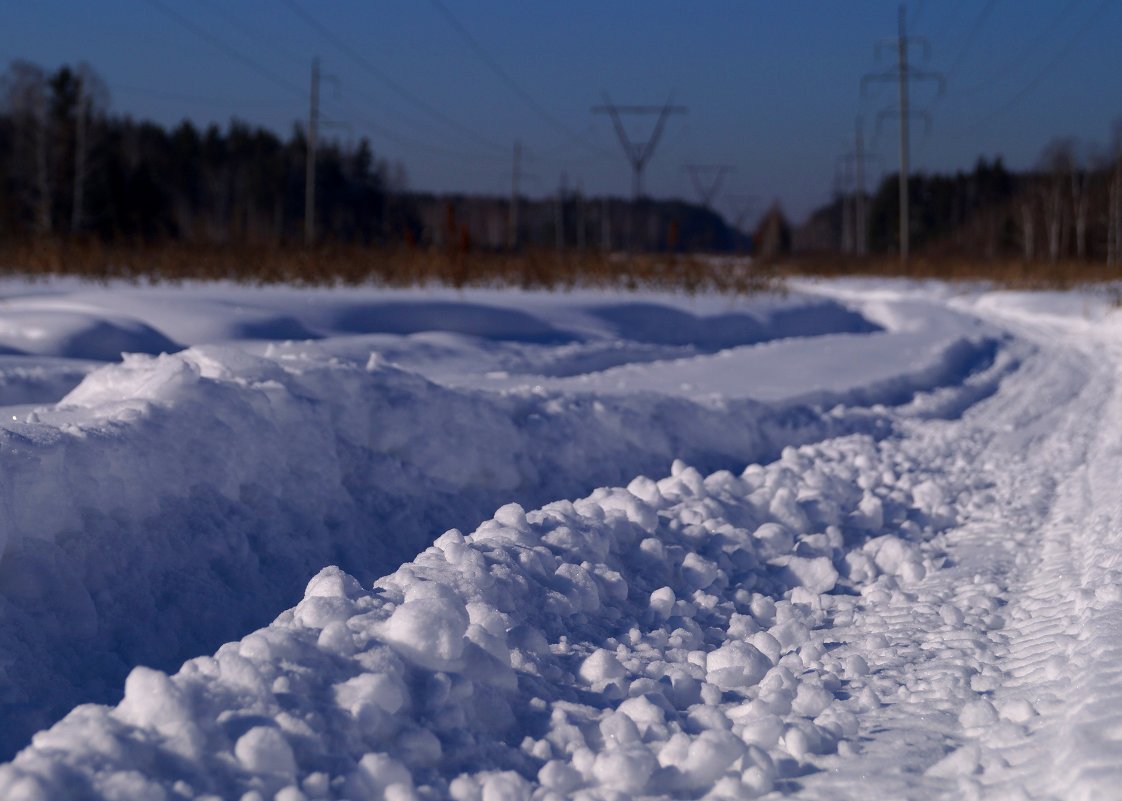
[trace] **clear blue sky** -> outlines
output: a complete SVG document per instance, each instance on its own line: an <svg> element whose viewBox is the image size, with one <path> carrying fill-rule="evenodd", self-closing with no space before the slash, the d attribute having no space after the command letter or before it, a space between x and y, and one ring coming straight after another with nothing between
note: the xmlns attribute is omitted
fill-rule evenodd
<svg viewBox="0 0 1122 801"><path fill-rule="evenodd" d="M323 85L324 113L341 125L326 132L342 139L368 136L377 155L403 162L413 189L508 193L513 141L524 143L525 193L538 196L554 191L564 174L587 193L630 193L630 171L608 118L589 112L606 91L616 103L660 104L672 96L690 112L671 118L648 170L646 186L652 196L694 196L685 163L734 164L717 207L730 208L732 195L756 195L764 204L778 198L795 220L830 197L838 156L851 147L858 113L886 172L897 168L896 124L888 121L874 137L876 112L896 101L894 84L875 85L864 100L858 87L862 74L891 67L893 52L874 60L874 43L896 35L898 3L879 0L550 0L320 0L42 0L1 3L0 60L24 58L49 68L85 60L106 80L111 92L111 111L172 125L184 118L225 125L233 116L287 133L306 113L311 58L320 56L323 72L338 79ZM914 107L931 109L932 130L914 124L913 166L926 170L969 168L979 156L1003 155L1011 167L1032 166L1050 139L1070 135L1085 144L1105 146L1122 111L1122 2L1109 0L905 0L910 34L929 38L932 55L923 67L950 73L946 96L936 99L934 83L914 85ZM649 118L627 118L632 137L645 139Z"/></svg>

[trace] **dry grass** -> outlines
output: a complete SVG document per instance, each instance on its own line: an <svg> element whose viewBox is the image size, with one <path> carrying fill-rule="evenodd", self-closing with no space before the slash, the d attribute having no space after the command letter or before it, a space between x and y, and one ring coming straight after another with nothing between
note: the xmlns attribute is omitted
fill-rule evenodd
<svg viewBox="0 0 1122 801"><path fill-rule="evenodd" d="M955 282L988 282L1004 288L1032 290L1064 290L1080 286L1101 285L1119 281L1122 277L1122 269L1109 267L1102 261L1087 261L1067 260L1054 263L1042 261L1028 262L1016 259L969 259L958 257L927 257L921 254L912 258L905 267L897 257L879 257L859 258L830 255L795 257L784 261L777 269L779 276L809 276L832 277L844 276L899 277L919 280L932 279Z"/></svg>
<svg viewBox="0 0 1122 801"><path fill-rule="evenodd" d="M770 266L744 259L662 254L559 253L549 250L514 253L467 252L401 247L391 249L329 244L314 248L267 246L206 246L177 243L129 245L109 245L97 242L40 241L0 245L0 271L21 276L75 275L93 280L119 279L154 282L197 280L227 280L252 284L417 286L502 287L554 290L594 288L747 294L770 290L783 291L784 277L803 276L835 277L852 276L934 279L955 282L987 282L1003 287L1034 290L1071 288L1076 286L1118 284L1122 270L1109 268L1101 261L1025 262L1021 260L914 256L905 268L896 257L859 258L825 254L790 257Z"/></svg>
<svg viewBox="0 0 1122 801"><path fill-rule="evenodd" d="M264 246L203 246L174 243L125 246L51 241L0 246L0 264L6 273L25 276L74 275L94 280L124 279L137 281L172 282L188 280L229 280L253 284L421 286L440 285L459 287L516 287L535 289L609 288L746 294L778 288L774 270L749 263L747 259L713 259L685 255L645 254L630 256L594 253L558 253L551 251L513 253L454 252L403 247L390 249L335 245L312 248Z"/></svg>

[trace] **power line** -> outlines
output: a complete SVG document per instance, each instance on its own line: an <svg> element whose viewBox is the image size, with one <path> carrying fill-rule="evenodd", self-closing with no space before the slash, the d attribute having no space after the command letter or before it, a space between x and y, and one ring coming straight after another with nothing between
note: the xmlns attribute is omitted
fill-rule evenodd
<svg viewBox="0 0 1122 801"><path fill-rule="evenodd" d="M248 37L276 50L282 55L295 63L303 62L303 57L278 47L242 19L232 14L223 6L211 0L201 0L201 2ZM363 126L385 138L407 146L416 146L443 154L461 156L450 149L424 143L414 137L364 119ZM478 158L475 153L464 158Z"/></svg>
<svg viewBox="0 0 1122 801"><path fill-rule="evenodd" d="M526 90L496 61L441 0L430 0L431 4L445 19L489 69L495 74L540 117L569 138L592 150L604 150L598 146L586 140L559 119L540 103L531 93Z"/></svg>
<svg viewBox="0 0 1122 801"><path fill-rule="evenodd" d="M966 55L974 43L985 21L996 4L998 0L987 0L972 24L959 50L946 73L946 79L948 83L962 63ZM919 145L917 156L921 158L925 153L926 140ZM946 95L939 93L932 103L932 107L937 106ZM928 119L928 128L930 128L930 120Z"/></svg>
<svg viewBox="0 0 1122 801"><path fill-rule="evenodd" d="M1051 38L1055 36L1057 28L1083 0L1070 0L1027 45L1018 52L1016 57L1006 62L991 73L990 77L987 81L969 86L955 94L964 96L973 95L1002 79L1017 68L1029 62L1030 58L1042 49Z"/></svg>
<svg viewBox="0 0 1122 801"><path fill-rule="evenodd" d="M264 36L259 29L251 25L241 18L230 12L227 7L213 0L195 0L204 5L214 14L219 16L231 25L241 31L243 35L264 45L270 50L277 52L293 64L302 66L307 63L305 56L297 54L279 46L277 42Z"/></svg>
<svg viewBox="0 0 1122 801"><path fill-rule="evenodd" d="M424 112L482 144L505 153L508 147L498 143L462 124L431 105L393 79L366 58L359 52L321 23L293 0L284 0L285 5L308 26L356 63L362 67L404 100Z"/></svg>
<svg viewBox="0 0 1122 801"><path fill-rule="evenodd" d="M998 0L988 0L979 12L958 53L947 70L946 74L948 81L953 76L974 43L986 19L996 4Z"/></svg>
<svg viewBox="0 0 1122 801"><path fill-rule="evenodd" d="M926 8L926 3L922 0L916 0L916 7L913 12L912 19L912 25L917 28L918 28L924 12Z"/></svg>
<svg viewBox="0 0 1122 801"><path fill-rule="evenodd" d="M973 134L996 118L1012 109L1034 90L1059 64L1078 43L1091 27L1099 15L1107 6L1111 4L1111 0L1103 0L1093 11L1091 15L1045 66L1025 86L1002 105L992 110L974 124L951 135L951 138L959 138Z"/></svg>
<svg viewBox="0 0 1122 801"><path fill-rule="evenodd" d="M302 98L304 94L304 90L243 53L227 44L159 0L145 0L150 5L194 34L231 58L254 70L279 86Z"/></svg>
<svg viewBox="0 0 1122 801"><path fill-rule="evenodd" d="M532 150L527 150L529 156L542 160L558 162L564 161L569 163L570 157L558 155L572 148L576 143L571 139L566 139L547 147L538 147ZM615 154L599 149L594 153L584 157L578 162L587 164L591 160L600 162L615 158ZM582 131L582 136L595 133L597 129L595 124L591 123Z"/></svg>
<svg viewBox="0 0 1122 801"><path fill-rule="evenodd" d="M335 106L333 112L329 116L328 125L351 120L360 126L363 130L400 145L421 149L435 156L464 161L478 161L482 155L478 153L469 153L439 146L374 122L351 108ZM131 94L136 94L183 103L212 106L226 106L234 108L245 108L246 102L241 100L168 91L116 82L109 85L111 90ZM321 105L337 103L329 98L321 98Z"/></svg>
<svg viewBox="0 0 1122 801"><path fill-rule="evenodd" d="M108 86L112 91L121 93L138 95L178 102L198 105L219 106L241 109L246 107L247 102L243 99L226 98L171 91L157 88L147 87L114 81ZM261 102L257 99L251 102L263 107L274 108L278 107L277 103Z"/></svg>
<svg viewBox="0 0 1122 801"><path fill-rule="evenodd" d="M335 112L332 116L337 119L352 121L367 131L372 132L385 139L405 147L418 148L436 156L472 161L477 161L483 158L506 161L507 155L470 153L449 148L418 139L414 136L389 128L338 100L328 102L334 105Z"/></svg>
<svg viewBox="0 0 1122 801"><path fill-rule="evenodd" d="M415 137L376 123L366 118L361 118L362 127L374 132L379 136L407 147L419 147L434 154L459 158L478 159L480 154L463 154L448 148L430 144ZM285 49L278 47L239 17L233 15L228 10L212 0L202 0L206 7L240 30L243 35L273 49L295 63L303 63L303 58ZM450 126L466 131L468 135L496 148L497 144L441 115L442 121L447 121ZM358 118L358 114L350 113L350 118ZM330 36L330 32L324 29L320 32ZM300 14L301 9L295 8L296 12ZM345 48L347 43L339 43ZM377 68L372 65L366 65L370 68Z"/></svg>
<svg viewBox="0 0 1122 801"><path fill-rule="evenodd" d="M945 20L943 24L938 30L938 32L931 35L931 39L936 42L940 41L947 32L952 26L953 22L959 15L959 13L968 0L959 0L952 9L950 13L945 16Z"/></svg>

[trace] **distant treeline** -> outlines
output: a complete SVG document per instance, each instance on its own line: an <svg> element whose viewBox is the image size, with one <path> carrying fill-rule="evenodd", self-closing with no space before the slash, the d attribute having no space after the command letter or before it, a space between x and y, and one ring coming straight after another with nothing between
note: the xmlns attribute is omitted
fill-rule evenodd
<svg viewBox="0 0 1122 801"><path fill-rule="evenodd" d="M224 131L213 125L202 131L186 121L171 131L154 124L108 114L105 85L88 66L64 67L50 73L31 63L16 61L3 73L0 115L0 235L9 240L31 237L94 237L106 242L169 239L211 243L274 243L299 238L303 231L306 140L300 127L285 141L270 131L234 121ZM367 140L350 147L327 141L319 146L317 158L317 212L324 239L368 243L385 237L396 225L400 230L416 223L406 210L395 209L391 201L398 171L375 159Z"/></svg>
<svg viewBox="0 0 1122 801"><path fill-rule="evenodd" d="M911 246L916 252L931 257L1000 259L1017 258L1026 261L1102 260L1114 267L1122 258L1122 129L1110 154L1081 154L1074 140L1060 139L1048 145L1034 170L1011 172L999 157L991 161L980 159L972 171L949 174L914 174L908 183ZM844 193L814 213L793 235L796 250L852 253L857 249L861 234L856 228L859 218L856 195ZM864 197L865 240L870 254L889 254L898 250L899 203L898 174L886 175L875 192Z"/></svg>
<svg viewBox="0 0 1122 801"><path fill-rule="evenodd" d="M106 86L89 66L65 67L50 72L25 61L14 61L0 77L0 242L36 242L44 239L126 244L170 242L204 245L282 246L304 242L307 139L299 124L286 140L268 130L233 120L224 130L213 125L201 130L187 121L172 129L109 113ZM571 191L543 200L521 199L513 216L510 199L418 194L407 191L404 167L376 157L368 140L319 142L316 159L316 240L318 244L398 245L459 250L533 247L566 250L619 249L728 252L746 249L749 240L708 209L674 201L644 201L636 207L619 199L589 199Z"/></svg>

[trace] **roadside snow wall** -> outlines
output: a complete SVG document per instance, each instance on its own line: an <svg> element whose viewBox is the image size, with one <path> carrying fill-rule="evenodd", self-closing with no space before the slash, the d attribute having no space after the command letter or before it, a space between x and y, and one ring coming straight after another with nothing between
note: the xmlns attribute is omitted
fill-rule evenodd
<svg viewBox="0 0 1122 801"><path fill-rule="evenodd" d="M158 357L134 356L90 374L58 407L34 412L27 424L9 423L0 434L0 716L0 758L9 758L30 736L82 701L117 701L127 671L138 664L167 669L258 627L298 599L302 587L324 564L337 564L366 584L412 558L450 525L471 528L504 502L519 501L530 508L558 498L579 497L599 486L625 483L638 473L660 474L678 456L708 471L773 458L783 446L857 430L880 431L881 419L869 413L819 414L802 407L777 409L750 402L707 406L665 397L596 398L535 393L499 395L449 390L372 358L366 365L319 357L257 358L235 348L213 346Z"/></svg>
<svg viewBox="0 0 1122 801"><path fill-rule="evenodd" d="M930 501L942 492L893 441L857 436L786 451L778 463L704 476L679 462L658 482L645 478L527 513L518 505L506 505L468 536L449 530L416 558L368 588L337 568L326 568L309 583L304 598L267 627L191 661L173 676L141 667L131 672L119 707L81 706L0 771L0 797L98 799L428 799L538 801L562 798L752 798L785 788L776 779L797 774L809 755L853 752L859 713L881 706L867 661L844 643L824 643L819 630L858 615L866 596L899 597L935 565L916 545L952 520L948 507ZM884 641L877 659L886 663L899 658Z"/></svg>

